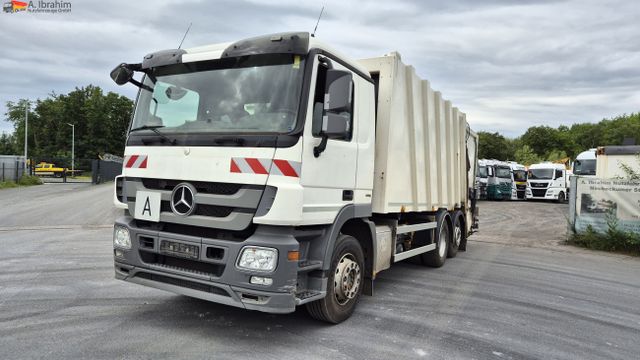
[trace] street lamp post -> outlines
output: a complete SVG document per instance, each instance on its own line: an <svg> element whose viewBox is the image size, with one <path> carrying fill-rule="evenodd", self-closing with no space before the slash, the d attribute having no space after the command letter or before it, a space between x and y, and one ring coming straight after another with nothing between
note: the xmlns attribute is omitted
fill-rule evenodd
<svg viewBox="0 0 640 360"><path fill-rule="evenodd" d="M75 125L73 124L68 123L66 124L72 127L72 176L74 176L75 172L75 166L74 162L75 154Z"/></svg>
<svg viewBox="0 0 640 360"><path fill-rule="evenodd" d="M27 160L28 158L28 136L27 138L28 130L28 117L29 105L30 105L28 100L26 100L25 109L25 131L24 152L24 176L28 170Z"/></svg>

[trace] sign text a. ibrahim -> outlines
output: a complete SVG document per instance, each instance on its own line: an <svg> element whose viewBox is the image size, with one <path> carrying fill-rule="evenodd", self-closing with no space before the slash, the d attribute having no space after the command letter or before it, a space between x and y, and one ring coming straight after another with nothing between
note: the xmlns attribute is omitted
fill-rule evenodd
<svg viewBox="0 0 640 360"><path fill-rule="evenodd" d="M3 11L6 13L28 12L33 13L67 13L71 12L72 5L71 2L65 1L48 1L44 0L34 1L23 1L14 0L10 1L3 2Z"/></svg>

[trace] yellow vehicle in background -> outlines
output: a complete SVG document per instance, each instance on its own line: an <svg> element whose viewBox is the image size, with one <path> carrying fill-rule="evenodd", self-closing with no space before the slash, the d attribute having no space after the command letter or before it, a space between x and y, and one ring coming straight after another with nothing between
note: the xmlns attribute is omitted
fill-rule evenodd
<svg viewBox="0 0 640 360"><path fill-rule="evenodd" d="M35 166L35 175L43 177L50 176L56 177L71 176L75 172L67 168L58 167L52 163L41 162ZM76 170L76 175L80 173L80 171Z"/></svg>

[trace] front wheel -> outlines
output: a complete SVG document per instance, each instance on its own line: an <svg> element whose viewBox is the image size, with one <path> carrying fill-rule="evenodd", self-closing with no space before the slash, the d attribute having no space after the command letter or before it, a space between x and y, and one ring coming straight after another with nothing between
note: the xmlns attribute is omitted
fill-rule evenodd
<svg viewBox="0 0 640 360"><path fill-rule="evenodd" d="M355 309L361 295L364 278L364 255L360 244L354 237L347 235L339 235L334 248L328 283L326 296L322 299L306 304L306 308L311 316L316 319L327 322L337 324L349 318Z"/></svg>
<svg viewBox="0 0 640 360"><path fill-rule="evenodd" d="M558 195L558 197L557 201L560 203L566 202L565 201L565 193L561 191Z"/></svg>

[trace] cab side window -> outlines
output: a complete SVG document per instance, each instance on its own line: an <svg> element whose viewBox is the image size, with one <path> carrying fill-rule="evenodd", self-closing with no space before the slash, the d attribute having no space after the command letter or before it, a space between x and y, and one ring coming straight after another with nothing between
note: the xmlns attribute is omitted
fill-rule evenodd
<svg viewBox="0 0 640 360"><path fill-rule="evenodd" d="M555 170L555 179L562 178L563 176L563 171L561 170Z"/></svg>

